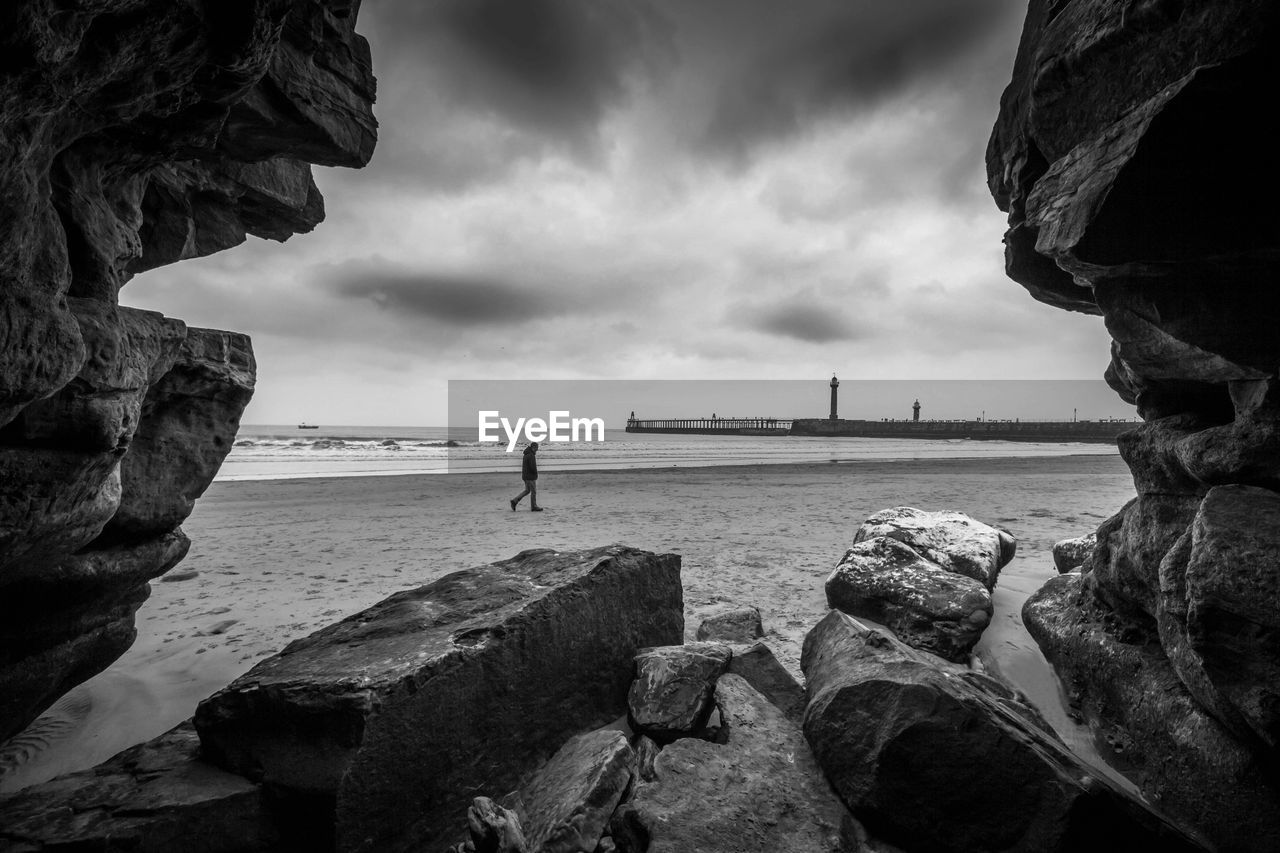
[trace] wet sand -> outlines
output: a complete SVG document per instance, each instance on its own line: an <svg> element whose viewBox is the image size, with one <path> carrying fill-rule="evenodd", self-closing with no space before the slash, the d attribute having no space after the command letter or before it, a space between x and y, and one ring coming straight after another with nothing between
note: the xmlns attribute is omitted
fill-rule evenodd
<svg viewBox="0 0 1280 853"><path fill-rule="evenodd" d="M138 638L131 650L104 673L72 692L0 755L2 792L94 764L191 716L197 702L287 643L398 591L428 582L452 571L508 557L527 548L577 549L616 542L683 556L687 638L708 614L748 603L762 609L769 646L797 675L803 635L826 611L822 585L866 515L896 505L958 510L1010 529L1018 538L1018 557L1002 572L995 594L996 614L978 649L983 662L1026 691L1068 743L1087 757L1097 757L1085 731L1066 717L1052 673L1022 625L1019 612L1025 598L1053 574L1052 543L1090 531L1133 496L1132 480L1118 455L1069 457L618 470L543 474L538 490L544 513L512 512L506 502L521 489L518 476L503 474L429 475L215 483L183 527L194 542L188 558L158 583L138 616Z"/></svg>

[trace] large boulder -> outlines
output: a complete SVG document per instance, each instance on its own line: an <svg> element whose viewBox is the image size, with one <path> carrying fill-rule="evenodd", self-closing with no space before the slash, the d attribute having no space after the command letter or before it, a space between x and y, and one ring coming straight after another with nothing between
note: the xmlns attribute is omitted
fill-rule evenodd
<svg viewBox="0 0 1280 853"><path fill-rule="evenodd" d="M979 581L988 591L994 588L999 572L1016 554L1016 540L1009 532L978 521L962 513L951 511L927 511L901 506L880 511L868 517L855 534L854 544L880 537L886 537L902 542L921 556L946 570Z"/></svg>
<svg viewBox="0 0 1280 853"><path fill-rule="evenodd" d="M1113 615L1083 592L1084 579L1076 573L1055 577L1026 601L1022 612L1023 622L1061 678L1069 700L1099 734L1133 769L1143 793L1153 802L1201 830L1226 850L1262 851L1280 848L1280 811L1267 760L1246 741L1241 740L1194 698L1161 647L1140 633L1122 639L1109 625Z"/></svg>
<svg viewBox="0 0 1280 853"><path fill-rule="evenodd" d="M654 762L654 779L638 784L630 804L622 810L614 839L647 839L646 853L819 853L850 853L865 850L866 834L832 792L808 749L798 726L740 677L725 673L717 682L714 698L724 721L724 743L685 738L665 747ZM623 840L622 850L637 849Z"/></svg>
<svg viewBox="0 0 1280 853"><path fill-rule="evenodd" d="M931 651L946 659L956 661L965 659L991 620L993 605L990 594L980 581L945 569L894 538L881 536L860 541L848 550L826 581L825 588L828 606L855 616L873 620L891 629L899 638L913 646Z"/></svg>
<svg viewBox="0 0 1280 853"><path fill-rule="evenodd" d="M285 847L267 800L258 785L199 760L199 739L189 721L146 743L129 749L91 770L65 775L0 799L0 848L8 851L121 850L155 853L188 850L203 853L244 853L302 848Z"/></svg>
<svg viewBox="0 0 1280 853"><path fill-rule="evenodd" d="M454 837L457 819L475 796L510 790L573 735L619 717L624 711L638 649L680 642L684 629L679 557L614 546L578 552L528 551L502 562L453 573L430 584L397 595L290 645L199 705L195 720L208 759L266 784L286 798L313 804L312 820L331 827L339 850L385 849L402 845L434 850Z"/></svg>
<svg viewBox="0 0 1280 853"><path fill-rule="evenodd" d="M145 578L162 573L181 557L171 546L179 524L221 463L252 387L253 363L247 337L187 328L181 321L121 306L121 290L137 272L238 245L249 235L278 240L315 228L325 213L309 164L359 166L369 161L375 139L374 82L367 43L354 31L359 3L295 0L236 3L173 3L166 0L106 0L90 3L11 0L0 6L0 303L0 592L5 626L0 642L0 739L16 732L64 691L110 664L134 639L132 612L146 595Z"/></svg>
<svg viewBox="0 0 1280 853"><path fill-rule="evenodd" d="M1200 846L1146 806L1093 771L1029 716L1009 709L1010 696L989 692L979 680L959 677L938 660L833 610L805 638L802 661L810 697L803 729L820 765L846 804L877 835L908 850L973 852L1010 850L1060 851L1148 849L1196 851Z"/></svg>

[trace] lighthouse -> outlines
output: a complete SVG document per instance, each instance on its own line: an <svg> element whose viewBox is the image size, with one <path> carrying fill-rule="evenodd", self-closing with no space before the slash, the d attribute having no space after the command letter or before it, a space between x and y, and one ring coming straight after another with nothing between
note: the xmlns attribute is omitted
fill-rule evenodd
<svg viewBox="0 0 1280 853"><path fill-rule="evenodd" d="M839 384L838 378L833 374L830 384L830 414L829 419L833 421L837 419L837 391Z"/></svg>
<svg viewBox="0 0 1280 853"><path fill-rule="evenodd" d="M913 422L919 422L921 405L918 399L916 399L912 407L913 413Z"/></svg>

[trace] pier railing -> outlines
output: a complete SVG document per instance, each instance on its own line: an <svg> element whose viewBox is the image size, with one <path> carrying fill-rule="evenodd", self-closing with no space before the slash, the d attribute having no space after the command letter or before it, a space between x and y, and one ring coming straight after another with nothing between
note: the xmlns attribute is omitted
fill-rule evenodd
<svg viewBox="0 0 1280 853"><path fill-rule="evenodd" d="M673 419L631 419L627 421L626 431L631 432L719 433L724 434L748 434L758 431L774 434L784 434L790 431L793 419L784 419L767 417L725 418L716 417L696 419L681 418Z"/></svg>

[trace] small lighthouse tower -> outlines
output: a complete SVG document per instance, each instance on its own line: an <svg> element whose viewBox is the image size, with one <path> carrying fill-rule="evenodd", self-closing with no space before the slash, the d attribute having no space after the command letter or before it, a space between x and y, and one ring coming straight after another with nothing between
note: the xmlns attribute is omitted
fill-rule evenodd
<svg viewBox="0 0 1280 853"><path fill-rule="evenodd" d="M921 405L918 399L916 399L912 407L913 413L913 422L919 422Z"/></svg>
<svg viewBox="0 0 1280 853"><path fill-rule="evenodd" d="M833 421L837 419L837 391L839 384L838 378L833 374L830 384L830 414L829 419Z"/></svg>

